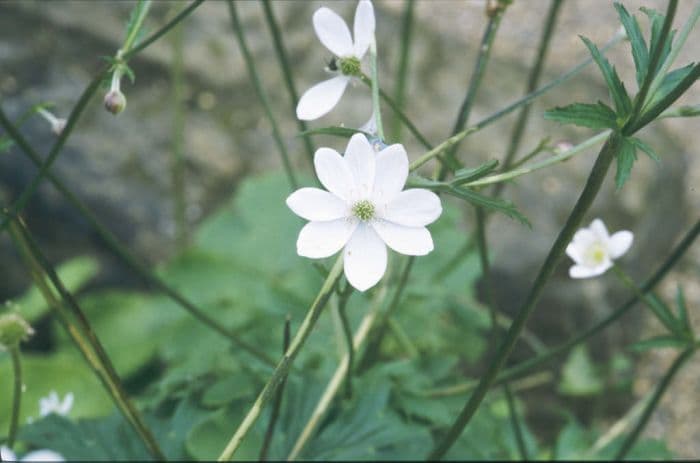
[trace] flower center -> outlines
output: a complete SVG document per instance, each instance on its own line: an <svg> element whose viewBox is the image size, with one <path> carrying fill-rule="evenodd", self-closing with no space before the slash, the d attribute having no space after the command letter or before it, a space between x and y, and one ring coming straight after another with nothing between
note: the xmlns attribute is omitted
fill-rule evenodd
<svg viewBox="0 0 700 463"><path fill-rule="evenodd" d="M366 200L362 200L355 203L352 207L352 214L362 221L367 221L373 218L375 214L375 209L374 205L370 202Z"/></svg>
<svg viewBox="0 0 700 463"><path fill-rule="evenodd" d="M358 58L351 56L352 57L340 58L337 61L337 65L343 75L350 76L360 76L360 62Z"/></svg>
<svg viewBox="0 0 700 463"><path fill-rule="evenodd" d="M607 256L607 250L603 247L601 243L595 243L590 247L586 253L586 257L590 264L594 265L598 265L602 263L606 260Z"/></svg>

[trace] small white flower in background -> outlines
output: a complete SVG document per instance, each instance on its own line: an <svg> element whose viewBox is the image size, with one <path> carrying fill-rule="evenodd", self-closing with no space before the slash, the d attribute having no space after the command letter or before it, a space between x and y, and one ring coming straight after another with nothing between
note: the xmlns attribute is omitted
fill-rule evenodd
<svg viewBox="0 0 700 463"><path fill-rule="evenodd" d="M349 140L344 157L331 148L321 148L316 151L314 161L317 176L327 191L315 188L300 188L287 198L287 204L294 213L310 222L302 228L297 241L298 255L311 258L327 258L344 248L344 272L349 284L363 292L375 285L384 275L387 264L387 245L395 251L407 255L424 255L433 250L432 236L425 226L437 220L443 210L437 194L424 189L410 189L402 191L408 176L408 158L404 147L399 144L390 145L377 153L364 135L356 134Z"/></svg>
<svg viewBox="0 0 700 463"><path fill-rule="evenodd" d="M338 103L351 79L360 74L361 61L374 40L375 24L374 10L370 0L361 0L357 5L354 21L354 41L344 20L329 8L323 7L317 10L313 16L313 23L315 31L321 43L335 55L328 67L328 71L338 74L337 75L312 87L303 94L298 103L296 111L298 119L305 120L315 120L326 114Z"/></svg>
<svg viewBox="0 0 700 463"><path fill-rule="evenodd" d="M60 415L65 416L70 412L74 402L74 395L70 392L66 394L63 400L60 399L56 391L51 390L47 397L42 398L39 400L40 414L43 417L53 413Z"/></svg>
<svg viewBox="0 0 700 463"><path fill-rule="evenodd" d="M54 114L47 110L43 108L39 108L38 112L43 118L49 122L52 131L56 136L60 136L64 129L67 123L67 120L63 118L57 118Z"/></svg>
<svg viewBox="0 0 700 463"><path fill-rule="evenodd" d="M1 446L0 449L0 456L2 457L2 461L13 462L19 461L22 462L61 462L65 461L62 455L51 450L43 449L30 452L18 461L15 454L15 453L5 446Z"/></svg>
<svg viewBox="0 0 700 463"><path fill-rule="evenodd" d="M588 278L603 274L613 265L613 261L627 252L633 243L633 232L623 230L610 235L601 219L594 219L589 228L579 229L566 249L566 253L575 263L569 270L570 278Z"/></svg>

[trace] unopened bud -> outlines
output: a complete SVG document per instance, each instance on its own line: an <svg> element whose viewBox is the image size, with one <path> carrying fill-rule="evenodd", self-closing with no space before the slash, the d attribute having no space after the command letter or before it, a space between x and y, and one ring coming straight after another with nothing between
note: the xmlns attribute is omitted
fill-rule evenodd
<svg viewBox="0 0 700 463"><path fill-rule="evenodd" d="M34 330L31 327L22 317L15 313L8 313L0 316L0 347L4 349L12 349L17 348L20 342L24 341L29 337L34 334Z"/></svg>
<svg viewBox="0 0 700 463"><path fill-rule="evenodd" d="M555 144L554 149L554 150L556 154L560 154L565 152L568 151L574 147L574 146L571 142L567 141L563 140L565 141L560 141Z"/></svg>
<svg viewBox="0 0 700 463"><path fill-rule="evenodd" d="M51 126L51 130L55 135L60 136L65 127L67 123L67 120L63 118L57 118L54 114L47 110L43 108L39 108L38 112L43 118L49 122Z"/></svg>
<svg viewBox="0 0 700 463"><path fill-rule="evenodd" d="M116 115L120 113L125 109L126 105L126 99L124 95L120 90L116 89L117 90L110 90L105 96L104 101L104 105L107 110L113 114Z"/></svg>

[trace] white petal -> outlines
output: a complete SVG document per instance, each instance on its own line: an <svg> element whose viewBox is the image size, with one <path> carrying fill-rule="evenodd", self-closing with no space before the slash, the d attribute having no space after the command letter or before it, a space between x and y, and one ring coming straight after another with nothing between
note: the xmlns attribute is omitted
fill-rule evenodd
<svg viewBox="0 0 700 463"><path fill-rule="evenodd" d="M361 134L356 134L351 137L347 146L344 158L348 167L354 178L354 188L355 200L362 199L367 199L371 194L372 189L374 185L375 171L375 152L365 135Z"/></svg>
<svg viewBox="0 0 700 463"><path fill-rule="evenodd" d="M354 53L357 58L361 59L364 55L374 39L375 27L375 17L372 3L368 0L361 0L358 4L356 9L354 21Z"/></svg>
<svg viewBox="0 0 700 463"><path fill-rule="evenodd" d="M373 192L373 199L376 204L386 204L402 191L408 176L409 168L408 158L404 147L400 144L394 144L387 147L378 153L376 157L376 168Z"/></svg>
<svg viewBox="0 0 700 463"><path fill-rule="evenodd" d="M344 269L345 275L349 283L359 291L364 291L377 284L384 274L387 266L387 252L385 244L372 228L368 225L364 223L360 223L354 232L345 248L344 255Z"/></svg>
<svg viewBox="0 0 700 463"><path fill-rule="evenodd" d="M568 244L565 251L568 256L575 262L579 264L583 262L583 257L584 247L572 240L572 242Z"/></svg>
<svg viewBox="0 0 700 463"><path fill-rule="evenodd" d="M322 44L337 56L341 57L350 56L353 52L353 42L348 28L345 22L338 14L326 7L321 7L313 14L313 24L317 35Z"/></svg>
<svg viewBox="0 0 700 463"><path fill-rule="evenodd" d="M582 265L575 265L569 268L569 273L570 277L575 279L588 278L600 275L604 273L612 266L612 262L608 261L603 264L594 267Z"/></svg>
<svg viewBox="0 0 700 463"><path fill-rule="evenodd" d="M6 446L2 445L4 446L0 446L0 454L2 461L14 462L18 460L15 453L10 449Z"/></svg>
<svg viewBox="0 0 700 463"><path fill-rule="evenodd" d="M348 214L348 207L346 203L336 195L317 188L301 188L293 193L287 198L286 203L295 214L307 220L314 221L328 221L346 217Z"/></svg>
<svg viewBox="0 0 700 463"><path fill-rule="evenodd" d="M296 109L297 117L302 120L314 120L321 117L333 109L342 96L350 79L350 77L339 75L315 85L306 91L302 96L299 101Z"/></svg>
<svg viewBox="0 0 700 463"><path fill-rule="evenodd" d="M43 449L31 452L25 455L21 460L23 462L61 462L65 461L62 455L50 450Z"/></svg>
<svg viewBox="0 0 700 463"><path fill-rule="evenodd" d="M333 149L322 147L317 150L314 157L314 162L316 173L321 183L328 191L345 200L349 200L353 187L354 181L345 161L341 155Z"/></svg>
<svg viewBox="0 0 700 463"><path fill-rule="evenodd" d="M406 255L419 256L426 255L434 249L433 241L430 232L424 227L408 227L381 220L372 221L372 226L383 241L391 248L395 251Z"/></svg>
<svg viewBox="0 0 700 463"><path fill-rule="evenodd" d="M628 251L631 246L633 242L633 233L626 230L615 232L610 238L608 245L608 251L612 260L620 257Z"/></svg>
<svg viewBox="0 0 700 463"><path fill-rule="evenodd" d="M331 221L318 222L314 221L310 222L304 226L300 232L297 242L297 252L300 256L312 258L323 258L331 256L340 250L348 241L354 230L357 226L357 221L343 218Z"/></svg>
<svg viewBox="0 0 700 463"><path fill-rule="evenodd" d="M424 189L409 189L399 193L387 205L382 218L401 225L419 227L427 225L435 221L441 215L442 209L439 197L432 192Z"/></svg>
<svg viewBox="0 0 700 463"><path fill-rule="evenodd" d="M61 411L63 415L67 415L70 411L71 410L74 403L74 394L72 393L67 393L65 397L61 407Z"/></svg>
<svg viewBox="0 0 700 463"><path fill-rule="evenodd" d="M592 232L596 234L600 241L604 243L608 241L609 237L608 231L602 220L596 217L592 222L589 228Z"/></svg>
<svg viewBox="0 0 700 463"><path fill-rule="evenodd" d="M374 110L373 109L371 116L367 122L357 129L360 130L360 131L374 135L378 134L377 133L376 115Z"/></svg>

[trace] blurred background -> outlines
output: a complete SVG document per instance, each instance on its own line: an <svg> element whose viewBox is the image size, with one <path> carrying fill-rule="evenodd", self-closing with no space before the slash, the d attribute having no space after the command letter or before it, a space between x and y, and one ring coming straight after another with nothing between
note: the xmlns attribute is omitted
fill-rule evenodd
<svg viewBox="0 0 700 463"><path fill-rule="evenodd" d="M116 117L102 109L101 93L91 102L52 170L141 258L154 266L175 256L201 222L234 195L242 178L281 167L270 127L250 81L223 2L209 0L181 25L184 111L177 109L172 69L179 44L172 33L130 61L136 80L121 87L128 100L126 111ZM65 117L102 63L100 56L112 56L123 41L124 25L134 3L127 1L55 1L7 0L0 2L0 104L13 120L33 104L50 101L58 117ZM698 118L660 120L639 134L662 157L659 166L641 155L629 181L619 193L609 177L587 220L601 217L612 231L626 229L635 232L635 245L621 263L639 281L651 274L677 241L697 220L700 209L700 140ZM449 136L466 89L486 22L484 0L417 0L407 83L406 113L435 145ZM531 230L503 216L494 216L488 229L500 308L512 316L578 195L597 151L592 149L570 161L522 178L507 187L503 196L513 201L532 223ZM515 0L503 17L470 122L475 123L523 95L550 2ZM25 210L25 219L54 263L77 256L92 255L100 261L100 273L85 290L109 287L140 287L143 283L108 252L101 240L59 193L45 181ZM545 344L559 343L605 315L628 296L612 277L583 282L569 280L563 263L528 326ZM545 84L588 56L579 33L602 47L621 27L611 1L563 0L541 81ZM318 6L329 5L351 24L356 2L273 1L299 94L324 77L323 68L330 55L313 33L310 17ZM696 356L677 377L646 431L646 436L665 438L677 456L690 458L700 456L700 435L696 424L700 409L700 359ZM311 174L259 2L238 2L244 30L295 166ZM543 110L577 101L607 100L607 91L597 67L592 66L535 101L519 154L528 153L543 138L576 144L594 134L588 131L543 120ZM552 390L534 389L525 399L573 402L583 423L595 419L605 427L656 384L675 354L663 350L625 357L634 361L624 373L633 379L633 395L602 401L598 398L552 396ZM390 93L395 89L403 0L375 0L380 85ZM660 331L657 322L639 307L602 334L589 348L596 362L609 362L620 347ZM458 156L469 166L504 157L515 118L513 114L462 142ZM700 245L696 244L658 290L669 299L681 283L696 327L700 328ZM0 196L4 205L16 199L37 171L15 147L0 155ZM329 115L310 124L313 128L334 125L359 127L370 117L368 88L358 83ZM27 289L30 279L7 235L0 236L0 301L17 296ZM180 148L185 158L185 228L178 226L171 171L172 153ZM628 42L621 42L607 54L632 93L637 90ZM54 138L45 121L35 116L21 130L40 153L48 153ZM187 3L156 1L146 22L147 34ZM700 31L694 30L675 66L700 59ZM664 11L666 1L623 1L647 29L641 5ZM546 402L530 409L529 421L547 423L556 404ZM401 138L413 160L425 152L406 129ZM316 137L314 143L341 150L346 142L338 138ZM700 89L696 84L676 105L699 103ZM680 2L675 25L680 27L695 2ZM464 209L465 230L470 230L474 212ZM51 340L34 339L35 349L47 348ZM388 109L383 112L389 128L395 123ZM514 361L531 354L515 352Z"/></svg>

